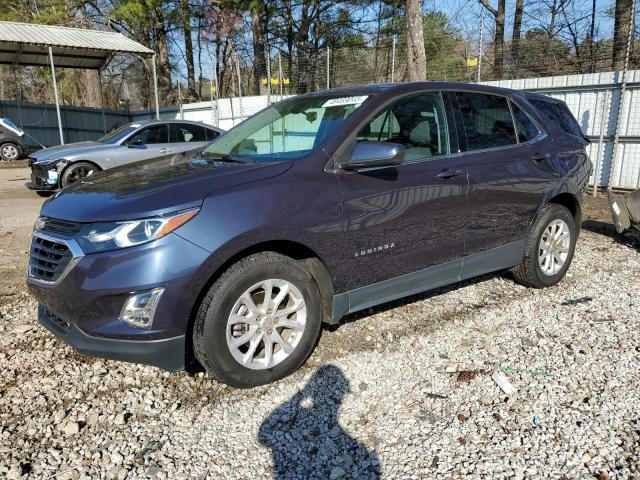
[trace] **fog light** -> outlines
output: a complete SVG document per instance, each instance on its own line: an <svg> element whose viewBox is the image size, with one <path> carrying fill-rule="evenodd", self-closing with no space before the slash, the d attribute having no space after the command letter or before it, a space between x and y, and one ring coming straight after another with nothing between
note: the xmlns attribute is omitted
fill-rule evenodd
<svg viewBox="0 0 640 480"><path fill-rule="evenodd" d="M48 176L47 181L48 184L55 184L59 181L58 180L59 175L57 171L49 170L47 173Z"/></svg>
<svg viewBox="0 0 640 480"><path fill-rule="evenodd" d="M120 319L126 323L139 328L150 328L152 324L158 302L164 290L163 288L156 288L149 291L133 295L127 298L125 302L120 315Z"/></svg>

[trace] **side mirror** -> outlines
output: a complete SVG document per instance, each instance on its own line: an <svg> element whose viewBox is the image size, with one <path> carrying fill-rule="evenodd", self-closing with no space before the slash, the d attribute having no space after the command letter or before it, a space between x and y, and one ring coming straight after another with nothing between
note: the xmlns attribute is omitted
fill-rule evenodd
<svg viewBox="0 0 640 480"><path fill-rule="evenodd" d="M357 143L348 159L338 163L338 168L345 170L357 170L366 168L387 167L401 165L404 159L405 151L404 146L396 143L382 142L372 141L374 142L367 142Z"/></svg>
<svg viewBox="0 0 640 480"><path fill-rule="evenodd" d="M139 138L132 141L126 143L129 148L134 148L138 147L143 146L143 142L141 138Z"/></svg>

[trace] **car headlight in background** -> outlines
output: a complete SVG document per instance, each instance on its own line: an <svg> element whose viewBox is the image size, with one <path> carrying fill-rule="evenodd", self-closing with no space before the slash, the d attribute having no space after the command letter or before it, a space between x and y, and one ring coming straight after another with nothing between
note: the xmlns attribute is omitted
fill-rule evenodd
<svg viewBox="0 0 640 480"><path fill-rule="evenodd" d="M138 245L158 239L170 233L191 219L199 212L199 208L197 208L162 216L138 220L119 222L105 222L90 224L83 228L77 238L78 242L86 254L114 250Z"/></svg>

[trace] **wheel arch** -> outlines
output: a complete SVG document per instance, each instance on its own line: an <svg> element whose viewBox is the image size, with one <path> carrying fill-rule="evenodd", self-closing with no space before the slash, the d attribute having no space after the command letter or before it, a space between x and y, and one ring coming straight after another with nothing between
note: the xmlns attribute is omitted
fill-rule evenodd
<svg viewBox="0 0 640 480"><path fill-rule="evenodd" d="M582 215L582 210L580 202L578 198L573 194L568 192L564 192L554 196L548 200L547 204L555 204L563 206L567 208L572 214L575 220L578 231L579 231L581 227Z"/></svg>
<svg viewBox="0 0 640 480"><path fill-rule="evenodd" d="M61 182L62 178L69 168L80 163L86 163L90 164L95 167L98 171L103 171L103 169L95 162L91 160L87 160L82 159L78 160L74 160L67 164L60 173L59 177Z"/></svg>
<svg viewBox="0 0 640 480"><path fill-rule="evenodd" d="M190 365L197 367L198 363L193 352L193 329L197 313L205 296L215 281L233 264L251 255L263 252L274 252L294 259L304 263L309 272L318 286L322 304L322 323L331 323L333 310L334 287L328 268L317 253L308 246L298 242L289 240L270 240L255 244L240 250L223 261L211 274L198 293L191 309L186 330L185 357L185 364L188 370Z"/></svg>

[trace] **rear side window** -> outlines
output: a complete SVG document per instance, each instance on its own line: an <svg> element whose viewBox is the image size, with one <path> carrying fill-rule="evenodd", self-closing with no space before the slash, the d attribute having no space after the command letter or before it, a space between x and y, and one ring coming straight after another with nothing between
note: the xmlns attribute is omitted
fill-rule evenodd
<svg viewBox="0 0 640 480"><path fill-rule="evenodd" d="M220 134L220 133L216 131L211 129L205 128L206 133L206 137L208 141L210 141L216 139Z"/></svg>
<svg viewBox="0 0 640 480"><path fill-rule="evenodd" d="M491 148L512 145L517 143L515 130L507 99L503 97L485 94L462 92L455 92L461 114L467 141L467 151Z"/></svg>
<svg viewBox="0 0 640 480"><path fill-rule="evenodd" d="M427 159L449 153L449 138L443 101L440 92L427 92L408 96L398 100L377 115L358 132L357 141L381 141L401 144L405 146L405 161L409 162Z"/></svg>
<svg viewBox="0 0 640 480"><path fill-rule="evenodd" d="M181 143L188 142L202 142L207 141L205 129L203 126L187 124L171 124L173 134L172 135L172 142L177 142Z"/></svg>
<svg viewBox="0 0 640 480"><path fill-rule="evenodd" d="M538 99L529 99L530 103L536 107L545 118L549 120L565 132L571 135L579 137L583 136L581 129L577 122L565 104L550 102Z"/></svg>
<svg viewBox="0 0 640 480"><path fill-rule="evenodd" d="M526 142L535 138L539 133L538 129L526 113L518 107L515 103L511 102L511 106L519 143Z"/></svg>

